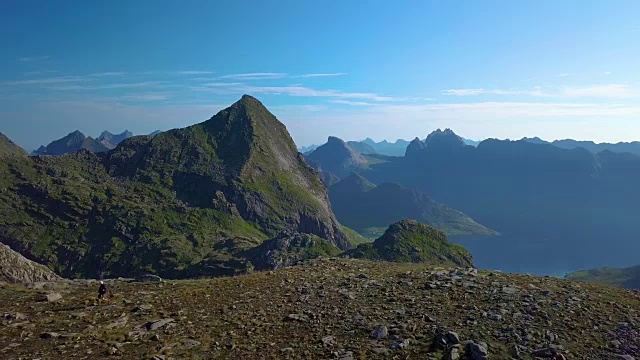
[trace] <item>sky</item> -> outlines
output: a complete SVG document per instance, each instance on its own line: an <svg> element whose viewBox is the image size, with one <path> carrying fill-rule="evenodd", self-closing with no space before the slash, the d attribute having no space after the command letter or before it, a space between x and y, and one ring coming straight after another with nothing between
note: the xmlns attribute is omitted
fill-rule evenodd
<svg viewBox="0 0 640 360"><path fill-rule="evenodd" d="M469 139L540 137L547 140L567 138L611 142L640 140L640 1L541 0L531 1L409 1L353 0L187 1L149 0L92 2L86 1L2 0L0 8L0 130L29 151L78 129L89 136L98 136L104 129L116 133L127 129L137 134L186 126L206 120L247 93L261 100L287 127L298 146L323 143L330 134L347 140L374 139L423 138L437 128L449 128Z"/></svg>

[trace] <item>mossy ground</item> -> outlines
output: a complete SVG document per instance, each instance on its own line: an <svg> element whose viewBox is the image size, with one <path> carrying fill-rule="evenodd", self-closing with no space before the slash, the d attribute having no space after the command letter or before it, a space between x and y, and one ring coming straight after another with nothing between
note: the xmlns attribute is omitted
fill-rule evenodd
<svg viewBox="0 0 640 360"><path fill-rule="evenodd" d="M558 279L482 272L476 277L466 279L479 287L463 287L464 280L453 280L450 287L429 288L436 273L442 269L431 266L338 259L318 259L296 267L235 277L146 284L117 282L108 284L113 295L110 302L97 305L95 299L97 285L70 285L59 290L64 299L51 303L37 301L38 291L6 285L0 288L0 314L25 314L26 319L3 319L0 334L0 356L4 359L33 358L74 358L148 359L155 355L165 355L169 358L211 359L305 359L334 358L351 351L354 359L387 358L405 359L409 358L442 359L445 352L432 347L435 328L457 331L461 338L487 342L491 359L510 359L514 340L505 329L512 327L518 331L522 328L532 334L531 348L546 343L539 335L547 329L556 333L568 359L606 359L611 352L608 343L619 322L639 322L640 300L634 293L601 285L581 284ZM392 337L374 341L370 337L371 331L378 325L391 326L403 324L397 335L411 342L404 350L391 350ZM134 339L130 333L149 321L166 318L175 319L174 323ZM499 302L512 311L504 313L501 322L484 318L479 314L495 309ZM533 304L538 304L537 316L523 324L517 314ZM504 294L501 289L506 286L520 289L517 295ZM57 332L60 338L39 339L44 332ZM335 336L335 345L323 345L322 337ZM285 319L291 314L300 315L300 321ZM571 305L574 297L580 297L580 305ZM467 324L470 316L478 322L474 325ZM532 359L528 353L522 353L522 359ZM565 307L560 311L554 308L557 303Z"/></svg>

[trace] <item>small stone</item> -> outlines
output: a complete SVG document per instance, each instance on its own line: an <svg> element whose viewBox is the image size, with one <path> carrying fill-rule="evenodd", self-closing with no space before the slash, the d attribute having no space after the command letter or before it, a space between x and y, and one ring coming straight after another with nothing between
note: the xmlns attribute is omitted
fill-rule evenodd
<svg viewBox="0 0 640 360"><path fill-rule="evenodd" d="M616 348L620 347L621 343L621 341L616 339L616 340L609 341L611 342L609 343L611 347Z"/></svg>
<svg viewBox="0 0 640 360"><path fill-rule="evenodd" d="M161 339L159 335L156 334L154 335L150 338L150 340L159 342Z"/></svg>
<svg viewBox="0 0 640 360"><path fill-rule="evenodd" d="M450 331L445 335L445 339L446 338L448 344L452 344L454 345L460 343L460 339L458 334L456 332Z"/></svg>
<svg viewBox="0 0 640 360"><path fill-rule="evenodd" d="M335 337L333 336L324 336L321 341L324 345L328 347L332 347L332 346L336 345L337 342Z"/></svg>
<svg viewBox="0 0 640 360"><path fill-rule="evenodd" d="M305 322L309 321L309 317L307 315L301 314L289 314L284 320L291 321Z"/></svg>
<svg viewBox="0 0 640 360"><path fill-rule="evenodd" d="M372 333L371 337L377 340L384 338L388 336L388 330L386 326L377 326Z"/></svg>
<svg viewBox="0 0 640 360"><path fill-rule="evenodd" d="M471 360L487 360L488 358L488 354L487 347L485 343L480 343L470 342L468 345L468 349L470 357Z"/></svg>
<svg viewBox="0 0 640 360"><path fill-rule="evenodd" d="M165 326L170 323L174 322L176 320L169 318L165 319L159 320L149 322L142 327L144 327L149 331L154 331Z"/></svg>
<svg viewBox="0 0 640 360"><path fill-rule="evenodd" d="M45 300L48 302L54 302L59 300L62 299L62 295L59 293L49 293L45 295Z"/></svg>
<svg viewBox="0 0 640 360"><path fill-rule="evenodd" d="M61 337L59 333L51 332L47 332L40 334L40 338L43 339L48 339Z"/></svg>

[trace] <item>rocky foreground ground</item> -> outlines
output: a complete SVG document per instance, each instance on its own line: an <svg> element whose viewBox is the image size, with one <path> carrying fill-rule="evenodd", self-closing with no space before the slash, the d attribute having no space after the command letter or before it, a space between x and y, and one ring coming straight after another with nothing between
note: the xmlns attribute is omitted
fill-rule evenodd
<svg viewBox="0 0 640 360"><path fill-rule="evenodd" d="M344 259L317 259L292 268L228 278L152 283L130 283L118 281L109 283L113 295L108 303L96 304L97 286L95 282L59 283L35 290L6 284L0 287L0 359L79 359L102 358L125 359L203 359L207 358L236 359L371 359L508 359L512 358L631 359L640 355L640 297L634 292L601 285L584 284L558 279L484 272L473 269L435 268L431 266L383 263Z"/></svg>

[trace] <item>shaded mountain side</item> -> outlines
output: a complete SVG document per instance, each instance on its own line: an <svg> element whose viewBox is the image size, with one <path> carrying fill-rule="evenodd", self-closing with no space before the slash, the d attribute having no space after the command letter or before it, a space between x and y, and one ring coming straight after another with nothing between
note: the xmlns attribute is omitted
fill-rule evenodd
<svg viewBox="0 0 640 360"><path fill-rule="evenodd" d="M368 144L363 142L353 141L349 141L345 143L355 151L362 155L367 154L377 154L377 152L374 147Z"/></svg>
<svg viewBox="0 0 640 360"><path fill-rule="evenodd" d="M81 132L76 130L62 138L52 142L46 146L42 146L33 152L33 155L50 155L57 156L81 150L87 150L94 153L107 151L111 149L95 139L86 136Z"/></svg>
<svg viewBox="0 0 640 360"><path fill-rule="evenodd" d="M298 153L285 127L256 99L245 95L241 100L203 123L150 136L139 136L126 139L114 150L99 154L83 151L56 157L13 158L0 160L0 237L0 241L48 266L67 277L86 276L127 276L150 272L169 277L197 276L230 274L251 269L251 264L237 255L238 250L249 249L283 230L313 234L344 250L350 246L331 210L326 189L315 172ZM237 238L248 239L241 241L226 241Z"/></svg>
<svg viewBox="0 0 640 360"><path fill-rule="evenodd" d="M2 133L0 131L0 157L13 157L17 156L20 157L24 157L28 156L27 152L25 151Z"/></svg>
<svg viewBox="0 0 640 360"><path fill-rule="evenodd" d="M320 146L311 153L305 156L310 164L315 164L316 170L326 172L340 178L347 176L351 171L363 168L367 166L367 161L363 156L353 149L342 140L336 137L330 136L326 144Z"/></svg>
<svg viewBox="0 0 640 360"><path fill-rule="evenodd" d="M640 179L640 156L607 152L594 154L584 149L562 149L550 144L535 144L524 141L504 141L489 139L480 143L477 148L461 145L454 148L428 145L411 157L392 159L388 162L369 166L367 170L359 173L376 184L393 182L415 190L426 192L436 201L464 212L478 222L513 238L536 239L537 246L551 248L566 268L583 268L606 261L612 264L633 261L630 249L639 250L640 227L636 220L640 215L640 194L637 190L637 184ZM601 241L606 238L609 245L603 250ZM448 143L453 144L458 140L453 136ZM503 257L509 254L496 254Z"/></svg>
<svg viewBox="0 0 640 360"><path fill-rule="evenodd" d="M383 183L376 186L358 174L352 173L350 176L329 188L329 194L333 210L340 223L363 233L370 228L385 228L398 221L409 218L439 229L451 236L478 235L495 235L496 232L485 227L461 212L450 208L433 200L425 194L415 190L408 189L393 183Z"/></svg>
<svg viewBox="0 0 640 360"><path fill-rule="evenodd" d="M45 266L27 259L17 252L12 250L9 246L5 245L0 242L0 282L17 283L23 284L39 282L57 281L62 279Z"/></svg>
<svg viewBox="0 0 640 360"><path fill-rule="evenodd" d="M356 258L364 258L372 260L380 260L396 262L406 262L451 265L473 267L471 254L462 246L450 243L444 233L427 225L421 224L414 220L404 220L391 225L383 235L372 243L362 244L344 254Z"/></svg>
<svg viewBox="0 0 640 360"><path fill-rule="evenodd" d="M368 138L360 142L372 147L378 154L390 156L404 156L406 151L407 146L409 145L409 141L399 139L392 143L385 140L380 142L376 142L370 138Z"/></svg>
<svg viewBox="0 0 640 360"><path fill-rule="evenodd" d="M102 132L100 136L96 140L102 144L109 149L115 148L119 143L128 138L135 136L130 131L126 130L119 134L113 134L107 131ZM154 135L149 135L152 136Z"/></svg>
<svg viewBox="0 0 640 360"><path fill-rule="evenodd" d="M580 271L571 273L565 276L566 279L577 281L604 283L620 287L631 289L640 289L640 265L626 268L620 268L606 267Z"/></svg>

